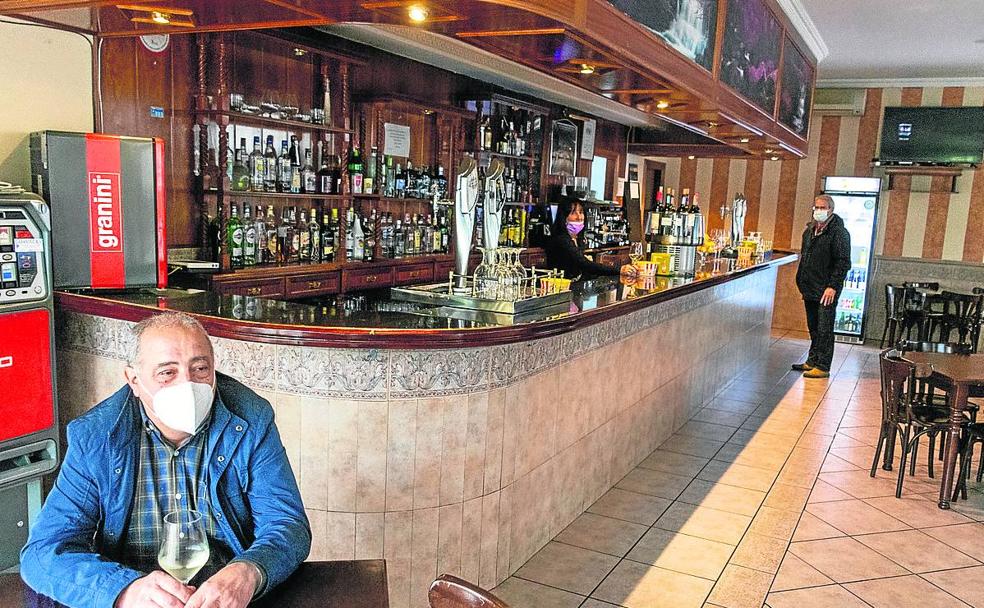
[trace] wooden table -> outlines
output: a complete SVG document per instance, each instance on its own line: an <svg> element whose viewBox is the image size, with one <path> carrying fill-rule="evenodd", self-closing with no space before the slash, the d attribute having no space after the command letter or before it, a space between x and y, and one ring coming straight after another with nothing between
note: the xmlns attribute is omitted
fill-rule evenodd
<svg viewBox="0 0 984 608"><path fill-rule="evenodd" d="M907 352L903 358L916 364L929 364L932 368L932 375L926 380L933 386L946 391L949 410L949 432L945 448L944 467L938 506L942 509L949 509L952 492L961 426L965 419L963 412L967 406L967 400L971 393L978 394L984 384L984 354L963 355L951 354Z"/></svg>
<svg viewBox="0 0 984 608"><path fill-rule="evenodd" d="M251 606L263 608L389 608L385 560L345 561L305 562L288 580ZM58 608L62 606L47 597L37 594L23 583L18 574L0 574L0 608Z"/></svg>

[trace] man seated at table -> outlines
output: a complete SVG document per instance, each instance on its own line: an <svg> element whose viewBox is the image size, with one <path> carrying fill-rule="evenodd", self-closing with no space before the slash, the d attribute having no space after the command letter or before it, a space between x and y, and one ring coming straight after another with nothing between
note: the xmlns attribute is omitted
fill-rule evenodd
<svg viewBox="0 0 984 608"><path fill-rule="evenodd" d="M311 533L296 484L268 402L237 381L214 370L214 352L207 333L195 319L181 313L163 313L134 325L135 344L124 373L127 385L68 425L68 448L58 477L21 554L21 576L33 589L69 606L126 608L144 606L167 608L214 606L237 608L285 580L309 554ZM185 585L161 570L157 559L164 535L163 517L171 510L195 510L202 514L210 550L209 561L190 582L198 586Z"/></svg>

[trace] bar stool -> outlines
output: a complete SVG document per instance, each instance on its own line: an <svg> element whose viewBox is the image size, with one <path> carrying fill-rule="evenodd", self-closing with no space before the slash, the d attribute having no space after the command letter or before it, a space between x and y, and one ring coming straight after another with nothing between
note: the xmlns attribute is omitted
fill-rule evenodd
<svg viewBox="0 0 984 608"><path fill-rule="evenodd" d="M448 574L442 574L431 583L428 594L428 601L430 608L509 608L509 606L490 592L483 589L464 580Z"/></svg>
<svg viewBox="0 0 984 608"><path fill-rule="evenodd" d="M885 347L886 337L889 345L894 345L897 339L900 327L903 323L905 317L904 298L905 291L903 287L891 284L885 284L885 325L880 345L881 349Z"/></svg>
<svg viewBox="0 0 984 608"><path fill-rule="evenodd" d="M984 293L978 294L966 294L944 291L940 295L943 306L939 330L939 337L941 342L949 342L953 332L957 331L958 343L968 345L972 352L976 352L982 317L982 311L984 311Z"/></svg>

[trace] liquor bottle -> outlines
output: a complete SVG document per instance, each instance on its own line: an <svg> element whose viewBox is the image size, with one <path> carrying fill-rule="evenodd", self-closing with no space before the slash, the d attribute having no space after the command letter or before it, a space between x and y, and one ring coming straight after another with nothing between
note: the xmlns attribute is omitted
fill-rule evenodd
<svg viewBox="0 0 984 608"><path fill-rule="evenodd" d="M418 214L414 214L413 221L413 253L417 255L422 254L423 233L422 220Z"/></svg>
<svg viewBox="0 0 984 608"><path fill-rule="evenodd" d="M444 200L447 198L447 186L448 184L447 179L444 173L444 169L442 165L438 165L438 173L435 179L439 199Z"/></svg>
<svg viewBox="0 0 984 608"><path fill-rule="evenodd" d="M393 227L391 213L383 213L380 221L379 236L381 256L385 258L393 258L393 253L392 249L393 243Z"/></svg>
<svg viewBox="0 0 984 608"><path fill-rule="evenodd" d="M231 183L231 189L235 191L248 191L250 188L251 177L247 159L246 142L246 138L241 138L239 147L235 152L235 160L232 168Z"/></svg>
<svg viewBox="0 0 984 608"><path fill-rule="evenodd" d="M317 174L312 164L312 152L310 148L305 151L305 161L301 171L301 175L302 191L305 193L317 193L317 182L318 184Z"/></svg>
<svg viewBox="0 0 984 608"><path fill-rule="evenodd" d="M274 148L274 139L272 135L267 135L266 146L264 153L264 167L263 190L269 192L273 192L277 191L278 166L278 161L276 152Z"/></svg>
<svg viewBox="0 0 984 608"><path fill-rule="evenodd" d="M377 148L373 145L367 164L365 168L362 187L365 194L374 194L376 186L377 170L378 157Z"/></svg>
<svg viewBox="0 0 984 608"><path fill-rule="evenodd" d="M307 215L303 209L297 211L296 224L296 231L295 231L297 243L296 256L297 261L302 262L310 262L311 249L310 234L308 223Z"/></svg>
<svg viewBox="0 0 984 608"><path fill-rule="evenodd" d="M257 235L256 226L252 219L250 205L244 202L243 207L242 227L243 235L243 266L254 266L257 262Z"/></svg>
<svg viewBox="0 0 984 608"><path fill-rule="evenodd" d="M253 191L264 191L265 169L265 158L260 143L260 136L254 136L253 141L253 150L249 157L250 187Z"/></svg>
<svg viewBox="0 0 984 608"><path fill-rule="evenodd" d="M298 212L297 207L291 207L290 218L293 229L291 236L291 262L298 262L302 261L302 255L308 242L307 237L307 228L304 216L303 211Z"/></svg>
<svg viewBox="0 0 984 608"><path fill-rule="evenodd" d="M370 216L365 220L364 233L364 247L363 260L367 262L372 262L375 258L375 251L377 230L376 226L377 220L376 210L373 209Z"/></svg>
<svg viewBox="0 0 984 608"><path fill-rule="evenodd" d="M268 249L267 234L267 230L264 218L262 205L256 205L255 210L254 229L256 237L256 251L255 255L256 263L263 263L267 261Z"/></svg>
<svg viewBox="0 0 984 608"><path fill-rule="evenodd" d="M350 183L350 194L363 194L363 166L361 154L358 147L353 145L349 150L348 171Z"/></svg>
<svg viewBox="0 0 984 608"><path fill-rule="evenodd" d="M230 256L230 260L232 268L240 268L244 267L243 246L244 237L242 224L238 216L238 211L236 203L230 203L230 212L231 214L226 226L226 242Z"/></svg>
<svg viewBox="0 0 984 608"><path fill-rule="evenodd" d="M323 194L335 194L334 186L335 184L333 174L329 167L327 154L324 146L322 142L321 151L321 165L316 174L317 192Z"/></svg>
<svg viewBox="0 0 984 608"><path fill-rule="evenodd" d="M396 172L393 166L393 156L387 156L385 163L385 184L382 192L383 196L391 198L396 196Z"/></svg>
<svg viewBox="0 0 984 608"><path fill-rule="evenodd" d="M351 207L346 210L346 234L345 259L350 261L354 259L354 212Z"/></svg>
<svg viewBox="0 0 984 608"><path fill-rule="evenodd" d="M285 264L291 260L291 246L293 226L290 220L289 207L284 207L282 211L280 223L277 228L277 245L278 263Z"/></svg>
<svg viewBox="0 0 984 608"><path fill-rule="evenodd" d="M292 173L291 159L288 150L287 140L282 140L280 154L277 160L277 168L278 166L276 188L277 192L287 193L290 192Z"/></svg>
<svg viewBox="0 0 984 608"><path fill-rule="evenodd" d="M492 147L492 129L490 125L489 117L485 117L482 122L480 132L480 140L479 145L481 150L490 150Z"/></svg>
<svg viewBox="0 0 984 608"><path fill-rule="evenodd" d="M355 213L353 216L353 260L360 261L364 259L365 251L365 232L362 225L362 220L359 214Z"/></svg>
<svg viewBox="0 0 984 608"><path fill-rule="evenodd" d="M290 136L290 146L288 154L291 173L290 172L289 192L294 194L301 193L303 184L302 169L302 161L296 136Z"/></svg>
<svg viewBox="0 0 984 608"><path fill-rule="evenodd" d="M400 219L396 219L393 234L392 249L394 258L401 258L405 256L405 249L406 239L405 232L402 221Z"/></svg>
<svg viewBox="0 0 984 608"><path fill-rule="evenodd" d="M405 195L406 184L407 178L399 162L396 166L394 183L393 196L397 198L403 198Z"/></svg>
<svg viewBox="0 0 984 608"><path fill-rule="evenodd" d="M417 191L417 173L413 166L412 162L408 160L405 174L406 176L403 196L407 198L417 198L418 194Z"/></svg>
<svg viewBox="0 0 984 608"><path fill-rule="evenodd" d="M442 253L448 253L449 251L450 232L447 219L447 215L442 215L440 221L440 246L439 251Z"/></svg>
<svg viewBox="0 0 984 608"><path fill-rule="evenodd" d="M343 172L342 171L342 161L339 155L332 154L329 163L329 170L331 171L334 182L333 188L335 194L342 194L343 190L342 185Z"/></svg>
<svg viewBox="0 0 984 608"><path fill-rule="evenodd" d="M417 188L418 197L424 199L429 199L431 196L431 188L433 180L431 175L431 171L429 167L425 166L421 171L417 179Z"/></svg>
<svg viewBox="0 0 984 608"><path fill-rule="evenodd" d="M437 253L441 252L442 242L442 236L439 224L439 216L433 218L432 233L432 238L431 253Z"/></svg>
<svg viewBox="0 0 984 608"><path fill-rule="evenodd" d="M224 208L220 201L217 205L216 215L210 219L208 226L208 239L212 256L212 261L221 263L222 251L225 246L225 242L226 236L224 222Z"/></svg>
<svg viewBox="0 0 984 608"><path fill-rule="evenodd" d="M277 263L279 260L279 238L277 222L273 205L267 205L266 214L266 234L267 250L265 253L265 261L268 263Z"/></svg>
<svg viewBox="0 0 984 608"><path fill-rule="evenodd" d="M333 262L335 258L335 228L337 224L337 208L332 208L331 214L324 212L321 236L321 243L322 249L321 262Z"/></svg>
<svg viewBox="0 0 984 608"><path fill-rule="evenodd" d="M321 225L318 221L316 208L312 207L310 210L310 218L307 226L308 238L308 260L312 263L321 263L323 254L322 236Z"/></svg>

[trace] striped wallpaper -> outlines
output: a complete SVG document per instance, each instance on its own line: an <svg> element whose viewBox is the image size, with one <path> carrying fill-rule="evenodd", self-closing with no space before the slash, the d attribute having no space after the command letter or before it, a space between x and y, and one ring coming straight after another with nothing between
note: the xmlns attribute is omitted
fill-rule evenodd
<svg viewBox="0 0 984 608"><path fill-rule="evenodd" d="M877 156L883 110L887 106L984 106L984 87L942 87L938 88L873 88L868 90L864 116L813 115L808 156L802 160L788 161L658 158L667 165L663 183L680 191L683 187L698 191L711 228L721 227L720 206L741 191L749 201L745 231L761 231L772 238L776 247L798 249L803 228L810 218L813 197L820 189L822 177L828 175L878 176L881 171L870 166L871 159ZM951 260L978 263L984 262L984 168L963 171L957 182L957 193L950 193L949 177L895 177L893 190L881 192L875 253L885 256Z"/></svg>

